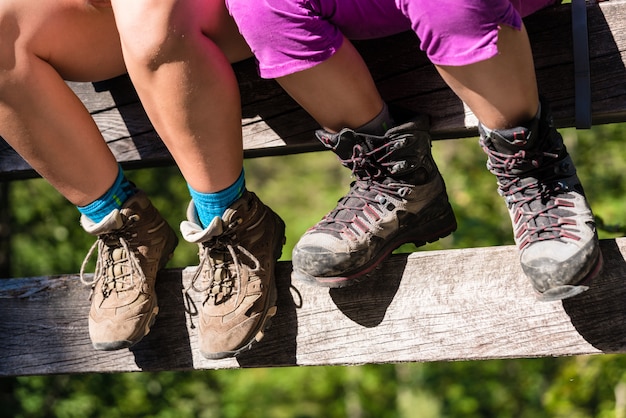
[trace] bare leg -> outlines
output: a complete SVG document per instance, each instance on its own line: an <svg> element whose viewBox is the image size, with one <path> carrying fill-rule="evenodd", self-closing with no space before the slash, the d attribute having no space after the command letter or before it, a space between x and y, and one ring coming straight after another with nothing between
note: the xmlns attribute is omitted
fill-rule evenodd
<svg viewBox="0 0 626 418"><path fill-rule="evenodd" d="M85 80L105 79L125 72L111 8L97 8L88 5L82 0L63 1L45 0L34 2L26 0L4 0L0 6L0 126L0 135L61 193L75 205L86 205L102 195L113 183L117 174L117 164L91 117L80 101L62 79Z"/></svg>
<svg viewBox="0 0 626 418"><path fill-rule="evenodd" d="M129 73L152 122L175 159L185 179L198 192L217 192L233 184L241 172L243 161L240 97L237 82L229 61L235 61L250 56L250 51L227 14L222 0L193 0L187 1L165 0L113 0L113 6L122 40L122 46ZM227 50L227 56L222 52L220 46Z"/></svg>
<svg viewBox="0 0 626 418"><path fill-rule="evenodd" d="M498 42L499 54L491 59L467 66L438 68L444 79L477 116L482 125L494 131L490 133L480 128L480 143L488 156L488 168L498 179L499 192L505 199L513 225L514 237L520 251L520 260L522 268L531 281L540 300L558 300L576 295L587 289L586 282L597 275L603 265L591 210L584 196L573 162L567 152L561 136L551 124L547 105L538 116L539 103L532 56L526 32L503 26L500 30Z"/></svg>
<svg viewBox="0 0 626 418"><path fill-rule="evenodd" d="M510 128L533 118L537 112L539 104L535 72L531 50L526 31L524 27L519 31L507 26L502 26L499 33L498 46L499 54L488 60L465 66L456 67L448 66L437 66L438 71L446 82L459 97L466 103L483 125L491 129L503 129Z"/></svg>
<svg viewBox="0 0 626 418"><path fill-rule="evenodd" d="M354 129L365 124L377 116L383 107L383 101L375 85L370 73L361 56L351 43L346 39L337 53L324 62L312 68L277 79L283 88L321 125L328 131L336 132L346 127Z"/></svg>
<svg viewBox="0 0 626 418"><path fill-rule="evenodd" d="M438 71L449 86L470 108L484 125L492 129L508 128L535 117L539 105L535 73L530 45L525 28L520 31L504 25L500 30L498 45L500 53L491 59L466 66L437 66ZM367 68L359 54L347 39L340 50L331 58L315 67L277 79L284 89L327 130L336 131L346 127L355 128L364 124L376 116L382 107L382 100ZM319 94L310 94L313 90Z"/></svg>
<svg viewBox="0 0 626 418"><path fill-rule="evenodd" d="M284 233L284 223L253 194L241 189L236 182L241 174L243 159L240 97L237 81L229 61L249 56L250 52L225 12L223 0L113 0L127 68L149 117L175 159L184 177L196 193L192 193L192 201L197 213L204 209L198 203L198 195L220 192L239 194L222 214L213 214L204 222L192 215L180 225L183 238L199 246L199 267L186 292L203 288L199 308L198 332L200 353L207 358L216 359L233 356L249 348L263 336L263 331L276 311L275 306L276 285L273 274L275 261L280 255ZM212 284L217 276L220 283L218 292Z"/></svg>
<svg viewBox="0 0 626 418"><path fill-rule="evenodd" d="M293 272L291 278L330 287L342 287L358 281L358 277L371 271L395 248L404 242L414 242L419 246L446 236L456 228L456 220L447 198L443 180L430 154L430 141L426 132L418 133L420 125L408 124L388 131L383 136L372 136L362 132L358 134L325 134L323 143L337 153L343 165L354 171L356 181L351 184L350 191L329 215L306 232L295 246L292 256ZM338 132L343 128L357 129L370 122L380 114L384 104L367 67L350 42L345 39L342 47L331 58L312 68L278 79L283 88L328 131ZM387 184L402 184L402 190L388 188ZM396 171L387 167L404 167ZM403 220L403 216L410 216L411 221Z"/></svg>

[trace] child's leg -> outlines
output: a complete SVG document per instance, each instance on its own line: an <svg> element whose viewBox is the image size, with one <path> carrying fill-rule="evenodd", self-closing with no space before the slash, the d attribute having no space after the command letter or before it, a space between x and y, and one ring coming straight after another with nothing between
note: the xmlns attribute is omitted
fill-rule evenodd
<svg viewBox="0 0 626 418"><path fill-rule="evenodd" d="M392 250L406 242L413 242L419 246L447 235L456 228L456 222L446 194L445 185L431 155L427 123L419 119L402 120L399 126L384 126L394 118L385 115L385 107L368 70L362 59L350 42L345 39L338 26L350 33L356 33L354 24L370 33L387 34L409 28L408 21L396 8L392 0L384 0L377 2L320 0L316 2L281 1L249 3L242 0L228 0L230 10L260 63L261 76L275 77L288 93L306 109L327 131L318 133L318 138L338 155L343 165L352 170L356 178L349 192L329 214L302 237L294 249L293 256L294 278L332 287L346 286L359 280L360 276L374 269ZM387 16L371 25L367 17Z"/></svg>
<svg viewBox="0 0 626 418"><path fill-rule="evenodd" d="M493 0L493 4L502 8L503 12L486 19L480 26L485 30L468 33L462 21L477 23L487 10L455 7L457 21L448 17L442 20L439 14L427 14L423 9L414 15L430 18L413 21L416 33L450 33L448 44L422 42L423 47L435 62L443 78L479 118L480 143L488 156L488 169L497 176L499 192L505 199L513 225L514 237L520 251L521 267L530 279L540 300L555 300L573 296L587 289L586 282L598 274L602 266L602 261L592 212L587 202L573 162L566 149L561 136L554 127L547 102L539 103L534 67L529 41L524 27L509 2ZM459 45L475 45L468 55L459 59ZM406 2L413 11L420 2ZM471 55L482 57L477 60Z"/></svg>
<svg viewBox="0 0 626 418"><path fill-rule="evenodd" d="M177 242L176 236L143 193L129 190L116 161L86 109L63 80L94 81L108 78L125 73L119 41L111 8L95 7L82 0L65 1L49 0L5 0L0 6L0 135L61 193L85 213L99 216L95 220L83 214L80 221L86 231L99 237L92 249L99 254L93 279L85 282L93 286L92 303L89 319L90 334L94 348L107 350L126 347L139 341L148 331L158 310L154 288L157 270L167 262ZM115 208L108 213L99 213L104 206L106 212L111 202ZM124 191L125 202L116 198L119 190Z"/></svg>
<svg viewBox="0 0 626 418"><path fill-rule="evenodd" d="M367 67L353 45L346 39L342 45L335 54L325 61L311 68L281 77L276 78L280 85L325 129L333 132L337 132L346 127L355 129L364 125L376 117L381 111L384 104ZM320 92L312 95L311 92Z"/></svg>
<svg viewBox="0 0 626 418"><path fill-rule="evenodd" d="M250 52L225 10L223 0L112 0L127 67L148 115L176 161L189 185L192 197L187 220L181 224L183 238L199 245L200 264L189 288L202 293L199 323L200 351L207 358L219 358L236 355L261 339L269 320L276 312L276 287L274 277L274 263L280 256L284 239L284 224L280 218L244 187L240 97L237 82L230 62L250 56Z"/></svg>
<svg viewBox="0 0 626 418"><path fill-rule="evenodd" d="M388 35L410 29L410 22L395 7L394 0L361 1L357 0L323 0L311 1L277 0L270 2L249 2L245 0L226 0L227 5L241 32L249 43L259 63L261 77L277 79L287 92L324 127L331 131L337 131L345 127L354 128L360 127L376 117L383 107L383 103L370 74L359 54L345 37L364 38Z"/></svg>
<svg viewBox="0 0 626 418"><path fill-rule="evenodd" d="M561 136L554 127L547 102L539 103L533 63L526 31L503 26L499 31L498 48L499 54L488 60L460 67L437 66L440 73L462 100L466 102L480 121L480 143L489 157L488 167L498 178L499 191L506 201L513 225L514 238L519 248L522 267L533 283L539 299L549 301L573 296L587 289L587 282L598 274L603 265L593 215L587 202L573 162L566 149Z"/></svg>
<svg viewBox="0 0 626 418"><path fill-rule="evenodd" d="M0 135L45 178L71 202L80 206L88 204L105 193L117 176L118 166L94 122L80 101L62 79L85 80L103 79L124 73L124 66L111 10L94 8L79 0L73 2L13 0L6 0L0 6L1 19L0 30L0 121Z"/></svg>
<svg viewBox="0 0 626 418"><path fill-rule="evenodd" d="M461 66L448 66L440 65L436 66L443 79L461 99L466 103L483 125L491 129L507 129L518 125L531 119L536 115L539 104L538 94L532 55L528 37L523 26L521 30L517 30L508 26L502 26L499 31L498 42L498 49L499 53L492 58L472 64Z"/></svg>
<svg viewBox="0 0 626 418"><path fill-rule="evenodd" d="M238 85L229 60L238 60L249 56L250 52L225 10L223 2L218 0L163 1L141 0L113 0L113 4L128 70L149 117L177 163L183 175L193 189L199 192L217 192L231 186L241 174L243 160L240 100ZM226 48L227 57L219 48Z"/></svg>

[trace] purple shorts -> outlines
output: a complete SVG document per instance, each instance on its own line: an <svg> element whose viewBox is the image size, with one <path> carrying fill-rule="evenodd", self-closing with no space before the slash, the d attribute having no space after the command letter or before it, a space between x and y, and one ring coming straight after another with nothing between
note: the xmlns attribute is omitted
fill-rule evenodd
<svg viewBox="0 0 626 418"><path fill-rule="evenodd" d="M326 60L341 47L344 37L351 39L367 39L387 36L412 29L418 36L421 48L434 64L457 66L470 64L493 57L497 52L498 26L505 25L521 29L521 18L550 5L561 2L558 0L322 0L226 0L226 4L257 59L260 75L265 78L277 78L310 68Z"/></svg>

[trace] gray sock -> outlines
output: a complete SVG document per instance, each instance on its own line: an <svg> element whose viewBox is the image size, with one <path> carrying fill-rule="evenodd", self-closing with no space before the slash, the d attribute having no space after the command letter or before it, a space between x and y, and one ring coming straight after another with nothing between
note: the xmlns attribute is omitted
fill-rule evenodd
<svg viewBox="0 0 626 418"><path fill-rule="evenodd" d="M383 135L391 128L396 124L393 118L390 114L388 107L386 103L384 103L384 106L380 113L373 119L355 130L357 132L365 134L381 136Z"/></svg>

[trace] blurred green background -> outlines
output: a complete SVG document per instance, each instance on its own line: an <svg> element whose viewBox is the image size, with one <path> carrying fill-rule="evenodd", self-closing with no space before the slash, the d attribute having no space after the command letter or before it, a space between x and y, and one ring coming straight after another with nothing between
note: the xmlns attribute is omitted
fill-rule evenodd
<svg viewBox="0 0 626 418"><path fill-rule="evenodd" d="M184 372L102 374L0 378L0 416L15 417L318 417L569 417L626 417L626 355L600 355L578 357L434 363L371 365L352 367L305 367ZM93 239L79 228L77 211L43 181L39 179L11 183L13 241L11 255L11 277L77 272ZM347 190L351 174L339 165L334 154L324 152L283 157L246 160L247 185L286 220L288 238L282 259L289 259L293 245L304 231L319 220ZM505 206L496 192L495 178L485 169L486 158L474 138L434 142L433 152L447 184L449 195L458 219L459 229L451 236L419 249L419 251L512 244L511 226ZM562 130L567 146L575 161L590 202L603 227L600 231L601 238L624 236L626 184L626 124L598 126L586 131ZM127 176L145 190L172 225L178 225L184 214L188 198L186 186L175 167L130 171ZM169 267L197 264L196 247L182 241ZM399 251L416 251L412 245L405 245Z"/></svg>

